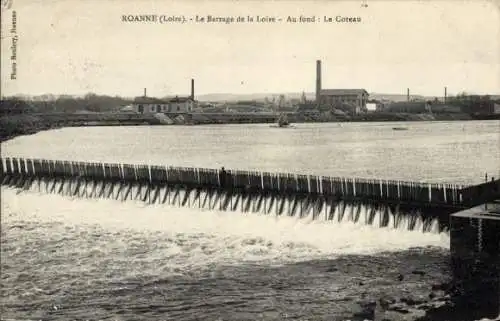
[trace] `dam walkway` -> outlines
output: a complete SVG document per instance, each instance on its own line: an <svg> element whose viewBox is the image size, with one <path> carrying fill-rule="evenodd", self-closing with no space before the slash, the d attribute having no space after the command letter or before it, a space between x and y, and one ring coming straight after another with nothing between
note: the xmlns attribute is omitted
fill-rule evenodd
<svg viewBox="0 0 500 321"><path fill-rule="evenodd" d="M410 229L421 228L425 231L432 229L447 229L451 213L480 204L489 198L498 198L499 180L475 186L449 184L333 177L297 174L231 170L223 171L216 169L105 163L95 163L37 159L1 158L1 179L2 185L61 194L74 197L112 198L118 200L141 200L146 202L224 210L294 216L310 216L314 219L322 217L326 220L343 220L346 215L353 221L363 220L368 224L376 224L382 227L390 225L397 227L403 224Z"/></svg>

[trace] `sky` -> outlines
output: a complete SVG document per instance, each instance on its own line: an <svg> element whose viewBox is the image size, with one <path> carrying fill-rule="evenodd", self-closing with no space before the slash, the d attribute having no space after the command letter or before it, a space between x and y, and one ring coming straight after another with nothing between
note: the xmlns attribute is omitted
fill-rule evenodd
<svg viewBox="0 0 500 321"><path fill-rule="evenodd" d="M196 94L221 93L245 94L250 93L315 92L316 59L322 60L322 88L365 88L368 92L406 94L406 87L414 94L442 96L446 85L449 95L461 92L478 93L500 93L500 7L492 1L444 1L269 1L189 0L179 1L120 0L1 0L11 4L2 7L1 53L1 95L26 94L84 94L89 92L130 97L142 94L145 87L149 96L185 95L190 93L190 79L195 78ZM195 16L272 16L284 20L276 23L195 23ZM184 16L189 21L182 23L123 22L122 15ZM361 23L323 23L324 16L361 17ZM318 19L313 23L288 23L285 19L302 15ZM16 47L15 79L10 79L13 72L12 47ZM14 11L17 29L12 33Z"/></svg>

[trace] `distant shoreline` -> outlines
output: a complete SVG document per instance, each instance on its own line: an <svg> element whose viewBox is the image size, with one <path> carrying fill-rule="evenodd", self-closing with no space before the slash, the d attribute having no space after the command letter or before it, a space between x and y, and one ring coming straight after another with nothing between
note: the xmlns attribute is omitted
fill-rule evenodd
<svg viewBox="0 0 500 321"><path fill-rule="evenodd" d="M35 134L42 131L67 127L124 126L151 126L155 125L162 126L183 126L193 125L197 126L206 125L229 124L247 124L266 123L270 124L275 122L273 117L259 119L245 118L238 118L238 114L220 114L233 118L222 120L205 118L205 121L197 121L195 117L186 115L185 119L181 121L177 120L170 124L162 123L162 121L150 115L135 115L126 119L125 114L107 114L103 117L104 114L85 114L82 118L82 115L68 114L60 113L62 114L22 114L6 115L0 116L0 143L14 138L20 136ZM368 114L350 118L340 119L328 119L322 118L316 119L312 119L302 115L302 119L298 116L291 120L292 123L327 123L364 122L368 123L375 122L414 122L469 121L492 120L500 120L500 114L492 115L473 116L464 114L457 114L451 115L445 114L437 115L433 119L418 117L418 114L388 114L373 116L378 114Z"/></svg>

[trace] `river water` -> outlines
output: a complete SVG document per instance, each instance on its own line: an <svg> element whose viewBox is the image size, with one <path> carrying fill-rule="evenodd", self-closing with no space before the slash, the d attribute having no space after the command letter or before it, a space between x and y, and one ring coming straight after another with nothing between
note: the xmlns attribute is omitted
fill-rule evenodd
<svg viewBox="0 0 500 321"><path fill-rule="evenodd" d="M32 191L19 192L2 187L1 275L2 318L30 320L354 320L353 313L360 311L362 302L388 296L426 295L432 283L442 281L448 274L447 259L448 235L375 227L348 222L330 222L231 212L222 212L100 199L77 199ZM500 176L500 122L487 122L305 124L282 130L263 125L176 127L97 127L60 129L17 138L2 144L2 156L29 157L68 160L163 164L178 166L219 167L307 173L320 175L370 177L469 184L481 182L486 171L491 176ZM408 126L407 131L393 131L392 127ZM410 273L416 270L426 271L424 275Z"/></svg>

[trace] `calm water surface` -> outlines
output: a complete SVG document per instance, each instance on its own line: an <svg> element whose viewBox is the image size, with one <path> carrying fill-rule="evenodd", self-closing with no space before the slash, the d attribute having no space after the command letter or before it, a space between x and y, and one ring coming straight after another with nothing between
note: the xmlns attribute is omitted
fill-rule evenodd
<svg viewBox="0 0 500 321"><path fill-rule="evenodd" d="M32 137L19 137L2 145L3 155L9 155L66 160L86 160L131 163L148 163L158 165L189 166L217 168L223 166L227 168L305 173L319 175L429 181L470 184L484 181L484 173L499 177L500 170L500 121L469 122L357 123L297 124L295 128L284 129L272 128L265 124L249 125L118 127L103 127L69 128L39 133ZM408 127L407 131L394 131L391 127Z"/></svg>
<svg viewBox="0 0 500 321"><path fill-rule="evenodd" d="M2 187L1 246L1 290L2 318L25 320L353 320L352 315L361 309L360 302L387 296L427 296L432 284L446 279L448 235L374 227L348 222L332 222L231 212L222 212L106 200L74 199L52 194L41 194L35 190L20 192ZM341 176L373 177L470 183L482 181L485 172L497 173L500 162L499 122L446 123L324 124L298 124L296 128L280 130L263 125L188 127L119 127L69 128L17 138L2 145L2 156L32 157L57 159L160 164L296 172ZM409 126L409 131L392 131L395 126ZM416 269L426 271L425 275L411 274ZM416 247L432 246L424 250L407 250ZM398 280L399 274L405 275L405 283Z"/></svg>

